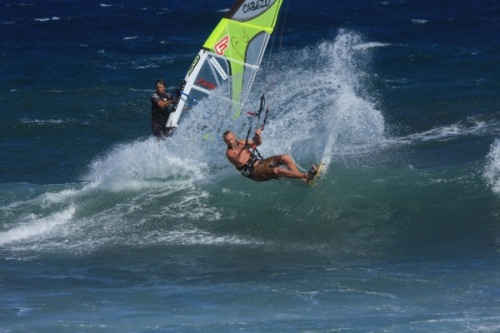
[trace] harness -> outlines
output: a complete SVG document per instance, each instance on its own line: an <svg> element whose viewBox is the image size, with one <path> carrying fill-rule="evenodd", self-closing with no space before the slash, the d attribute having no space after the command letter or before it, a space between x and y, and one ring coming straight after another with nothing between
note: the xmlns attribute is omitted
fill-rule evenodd
<svg viewBox="0 0 500 333"><path fill-rule="evenodd" d="M256 148L253 149L255 150L250 152L250 157L247 162L246 164L239 168L238 169L244 177L246 177L256 181L258 181L259 180L255 178L253 174L254 168L255 163L258 161L262 163L264 159L262 157Z"/></svg>

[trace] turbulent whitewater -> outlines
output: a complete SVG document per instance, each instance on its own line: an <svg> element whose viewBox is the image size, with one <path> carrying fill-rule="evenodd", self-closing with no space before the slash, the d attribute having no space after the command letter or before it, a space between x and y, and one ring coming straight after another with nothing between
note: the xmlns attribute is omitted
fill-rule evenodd
<svg viewBox="0 0 500 333"><path fill-rule="evenodd" d="M220 101L231 91L221 87L195 102L183 95L190 107L184 110L175 134L163 142L155 140L150 133L150 97L157 79L163 76L170 91L175 91L207 37L234 2L212 3L196 0L161 4L68 2L64 7L57 3L2 3L0 85L0 245L0 332L151 332L332 332L499 332L500 176L500 135L498 43L499 17L495 3L479 0L465 5L429 2L310 2L284 1L275 29L238 118ZM243 138L254 119L246 114L257 111L263 91L270 110L260 151L265 156L288 152L304 171L323 158L329 164L324 178L312 188L295 179L257 183L244 178L226 161L222 132L228 128Z"/></svg>

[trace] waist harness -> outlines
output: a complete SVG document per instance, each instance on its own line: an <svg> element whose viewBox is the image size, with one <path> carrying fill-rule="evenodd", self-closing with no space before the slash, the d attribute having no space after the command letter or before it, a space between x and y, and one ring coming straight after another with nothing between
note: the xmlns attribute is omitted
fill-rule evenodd
<svg viewBox="0 0 500 333"><path fill-rule="evenodd" d="M248 160L246 164L239 168L238 169L244 177L250 178L251 179L255 181L259 180L255 178L253 174L254 168L255 163L258 161L263 162L263 158L262 157L256 149L255 149L253 153L252 151L250 157Z"/></svg>

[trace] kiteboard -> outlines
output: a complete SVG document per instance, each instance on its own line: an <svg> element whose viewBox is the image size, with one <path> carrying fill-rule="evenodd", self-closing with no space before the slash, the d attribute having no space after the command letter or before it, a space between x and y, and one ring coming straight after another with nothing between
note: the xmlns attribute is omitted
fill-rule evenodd
<svg viewBox="0 0 500 333"><path fill-rule="evenodd" d="M319 179L326 169L325 167L325 163L324 162L320 162L320 163L316 165L316 173L313 178L308 184L309 184L309 186L313 187L317 181Z"/></svg>

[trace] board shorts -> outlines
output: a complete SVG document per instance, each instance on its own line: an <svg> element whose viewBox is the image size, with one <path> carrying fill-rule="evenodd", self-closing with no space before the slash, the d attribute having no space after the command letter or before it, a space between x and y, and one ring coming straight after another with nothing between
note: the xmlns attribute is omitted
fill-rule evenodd
<svg viewBox="0 0 500 333"><path fill-rule="evenodd" d="M280 155L276 155L267 158L257 164L253 166L252 178L258 181L266 181L274 179L281 179L273 170L280 165L284 164L282 160Z"/></svg>

